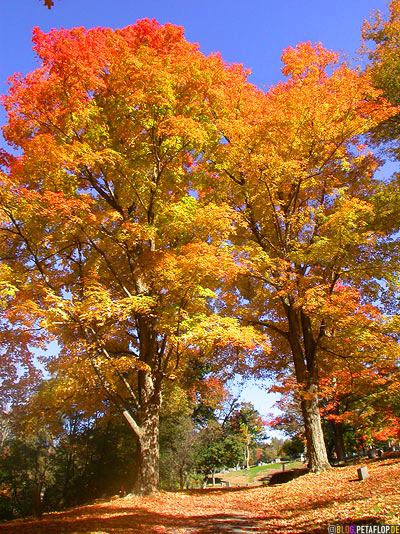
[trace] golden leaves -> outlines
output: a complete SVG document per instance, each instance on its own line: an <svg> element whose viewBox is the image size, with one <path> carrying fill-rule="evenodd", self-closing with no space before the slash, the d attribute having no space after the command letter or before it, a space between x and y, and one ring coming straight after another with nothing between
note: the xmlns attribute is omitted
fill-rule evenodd
<svg viewBox="0 0 400 534"><path fill-rule="evenodd" d="M223 317L216 315L209 316L199 316L190 320L191 324L188 333L183 336L183 340L187 345L198 344L206 348L209 346L219 346L223 347L230 346L252 350L257 348L266 352L270 351L269 337L261 334L251 326L243 327L237 319L230 317Z"/></svg>

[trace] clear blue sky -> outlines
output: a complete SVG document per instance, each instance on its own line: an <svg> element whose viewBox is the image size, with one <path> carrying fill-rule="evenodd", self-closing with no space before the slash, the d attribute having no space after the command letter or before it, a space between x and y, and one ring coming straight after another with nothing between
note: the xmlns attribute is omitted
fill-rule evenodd
<svg viewBox="0 0 400 534"><path fill-rule="evenodd" d="M0 78L2 85L7 77L16 71L26 72L33 69L35 64L30 41L32 27L38 26L45 31L53 28L83 26L87 27L104 26L115 28L135 23L140 18L155 18L161 23L170 22L184 27L186 37L189 41L198 42L204 54L219 51L226 61L242 63L251 69L253 83L266 88L280 80L280 58L282 50L301 41L321 42L325 47L345 52L351 57L360 44L360 26L374 9L386 10L386 2L382 0L206 0L199 1L183 0L54 0L54 7L50 10L43 6L43 0L0 0L0 35L1 51Z"/></svg>
<svg viewBox="0 0 400 534"><path fill-rule="evenodd" d="M88 27L104 26L114 28L127 26L142 18L155 18L161 23L170 22L184 27L187 40L198 43L204 54L219 51L225 61L242 63L253 71L250 80L265 90L282 79L280 58L283 49L302 41L321 42L327 48L335 50L352 59L360 45L360 26L375 8L386 12L387 7L385 0L204 0L200 1L182 0L54 0L54 7L49 11L43 4L43 0L0 0L0 93L7 91L6 78L16 72L25 73L34 69L37 64L31 48L31 30L36 25L45 31L55 28ZM244 392L243 399L253 403L261 413L271 412L272 397L265 398L266 393L250 385ZM4 114L0 112L0 122L4 123Z"/></svg>

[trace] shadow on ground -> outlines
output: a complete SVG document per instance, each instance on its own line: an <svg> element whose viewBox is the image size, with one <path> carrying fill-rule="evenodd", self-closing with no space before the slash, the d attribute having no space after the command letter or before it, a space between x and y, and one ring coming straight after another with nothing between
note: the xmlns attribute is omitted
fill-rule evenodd
<svg viewBox="0 0 400 534"><path fill-rule="evenodd" d="M57 518L44 517L41 521L34 520L30 521L16 522L1 525L1 534L51 534L147 534L161 532L167 534L253 534L266 532L264 522L244 515L240 513L224 514L216 514L190 517L168 516L157 513L150 514L139 508L123 508L111 517L101 517L101 511L104 515L104 509L96 510L96 506L91 512L90 517L86 516L77 517L66 514L59 514Z"/></svg>
<svg viewBox="0 0 400 534"><path fill-rule="evenodd" d="M308 470L304 468L305 469L293 469L286 471L276 472L266 476L259 480L263 481L263 485L267 485L268 482L270 486L273 485L286 483L294 479L307 474Z"/></svg>

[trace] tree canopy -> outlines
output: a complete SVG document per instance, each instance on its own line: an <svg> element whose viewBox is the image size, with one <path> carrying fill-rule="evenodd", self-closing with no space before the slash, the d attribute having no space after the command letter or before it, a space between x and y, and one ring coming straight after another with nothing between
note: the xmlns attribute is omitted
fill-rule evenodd
<svg viewBox="0 0 400 534"><path fill-rule="evenodd" d="M179 393L183 403L201 383L210 403L201 403L203 422L218 403L222 380L237 374L275 375L301 406L310 470L330 469L320 418L324 408L331 418L342 415L348 377L360 373L360 380L351 392L357 406L359 389L376 380L392 381L398 366L397 314L388 317L385 298L394 301L398 260L393 243L398 224L389 217L397 210L396 181L375 178L380 161L368 147L368 135L396 116L397 110L374 84L374 74L351 68L320 44L302 43L283 52L283 73L288 79L265 92L248 82L248 72L240 65L227 65L217 53L206 57L184 38L182 28L145 19L120 30L75 28L43 32L35 27L32 41L41 66L25 76L15 75L3 100L7 115L4 138L17 152L1 152L0 201L2 353L0 376L11 376L2 389L24 386L37 414L62 411L62 405L91 414L124 416L134 435L136 460L135 491L148 494L158 487L159 433L162 397ZM52 380L38 388L32 348L43 347L50 339L58 342L59 352L43 362ZM244 408L237 416L246 449L261 427ZM222 445L211 440L206 463L216 465L215 452L222 458ZM237 454L238 443L222 432L227 456ZM208 370L217 373L213 397L205 380ZM325 405L330 395L342 403L340 408ZM190 436L189 413L180 414ZM393 386L391 406L396 407L397 389ZM18 364L23 361L28 374L21 376ZM174 394L167 384L179 384Z"/></svg>
<svg viewBox="0 0 400 534"><path fill-rule="evenodd" d="M121 30L95 29L52 30L48 35L35 28L33 42L42 66L24 78L15 75L4 104L9 116L4 138L24 153L20 156L3 155L2 210L3 260L10 268L4 272L4 284L17 283L14 310L30 310L38 329L45 331L60 344L60 354L48 365L64 386L57 390L69 396L82 388L94 391L104 390L108 399L127 419L139 442L139 490L150 491L157 486L157 455L151 453L154 465L140 456L141 451L157 450L158 415L163 380L173 380L182 372L189 355L212 358L218 353L219 366L239 371L249 364L243 357L243 349L269 351L268 339L250 326L242 326L236 318L216 312L221 285L230 281L240 268L230 254L228 241L236 215L226 203L217 203L202 195L196 165L207 147L220 141L210 117L208 97L221 70L230 71L216 55L206 58L183 37L183 29L170 25L160 26L154 21L145 20Z"/></svg>

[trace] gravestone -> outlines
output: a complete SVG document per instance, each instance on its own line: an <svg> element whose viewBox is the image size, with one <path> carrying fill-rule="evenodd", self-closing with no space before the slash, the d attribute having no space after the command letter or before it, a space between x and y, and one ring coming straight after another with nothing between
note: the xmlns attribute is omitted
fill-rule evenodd
<svg viewBox="0 0 400 534"><path fill-rule="evenodd" d="M368 478L368 471L366 466L363 466L357 470L358 476L358 478L360 481L365 480Z"/></svg>

